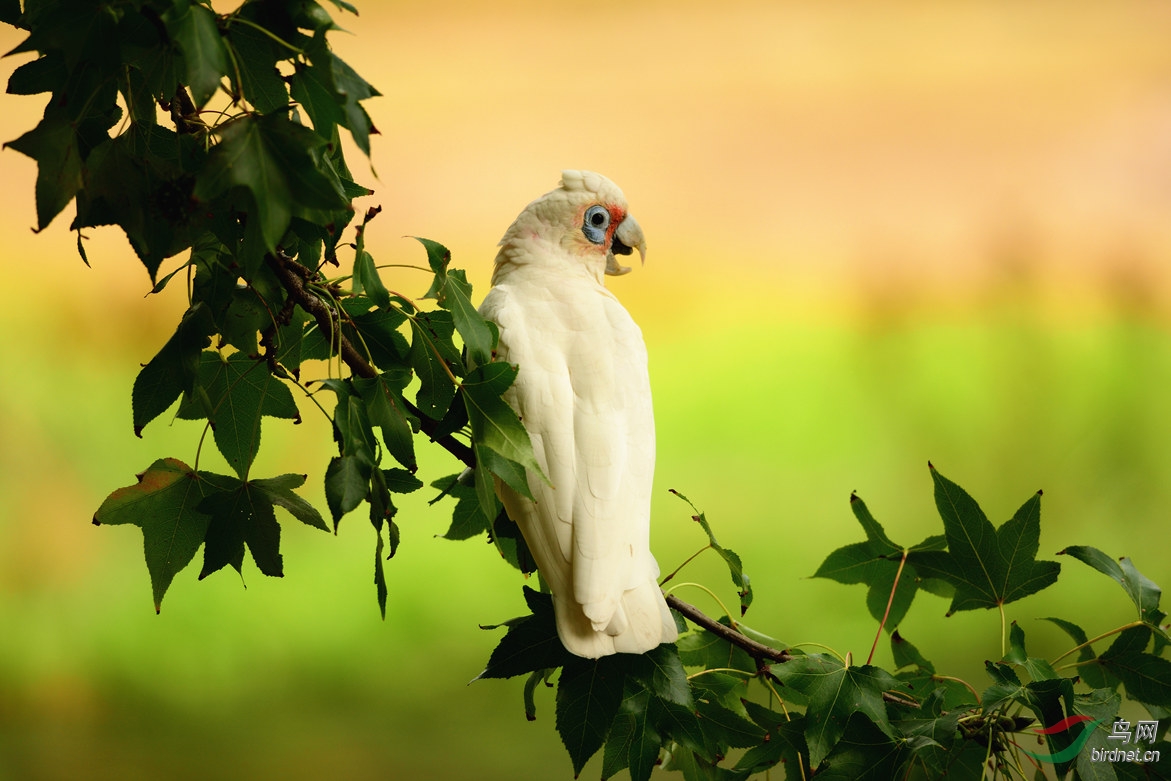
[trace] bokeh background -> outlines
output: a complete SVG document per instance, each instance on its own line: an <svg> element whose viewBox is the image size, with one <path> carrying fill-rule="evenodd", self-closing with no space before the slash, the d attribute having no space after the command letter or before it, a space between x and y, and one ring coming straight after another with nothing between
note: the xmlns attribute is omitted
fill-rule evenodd
<svg viewBox="0 0 1171 781"><path fill-rule="evenodd" d="M652 543L665 571L704 543L674 487L705 509L722 542L741 553L757 591L747 622L787 643L820 642L864 660L875 631L861 588L808 578L828 552L860 537L846 500L857 489L894 539L908 545L938 530L926 461L970 490L997 524L1043 488L1042 556L1076 543L1131 557L1155 581L1171 582L1167 508L1171 503L1171 280L1171 10L1164 2L704 2L427 2L360 3L361 17L341 16L336 51L383 92L368 107L378 128L371 168L355 157L352 167L384 209L366 239L378 263L424 263L413 234L446 242L482 297L498 237L525 203L555 186L561 167L595 168L621 184L650 242L647 265L610 284L642 326L650 349L660 446ZM389 616L380 622L371 581L372 531L356 513L334 538L290 521L284 525L285 579L182 572L155 616L137 529L89 525L102 497L164 454L193 461L199 425L161 418L133 437L128 393L137 370L166 340L184 306L181 284L150 298L147 276L116 229L88 231L89 270L78 259L66 214L34 236L33 162L10 150L0 153L0 257L5 281L0 320L0 778L571 778L571 768L554 732L552 692L540 696L537 722L524 721L520 681L471 683L500 634L476 628L522 613L521 580L484 543L437 540L448 519L422 492L402 503L403 548L389 567ZM1038 616L1063 615L1097 635L1132 618L1122 590L1076 561L1065 560L1058 585L1008 610L1026 629L1032 654L1053 658L1069 643ZM991 611L944 617L946 602L922 595L900 630L941 667L983 686L982 660L1000 656L999 618ZM267 420L257 473L308 472L310 497L323 508L320 479L329 454L326 422L310 407L300 427ZM11 140L35 124L44 99L2 96L0 140ZM733 601L734 590L715 558L702 557L684 573ZM389 287L421 295L425 275L391 269ZM456 466L440 453L422 461L426 479L450 473ZM677 592L715 614L720 608L699 590ZM0 49L13 48L19 32L0 28ZM26 56L0 60L4 79Z"/></svg>

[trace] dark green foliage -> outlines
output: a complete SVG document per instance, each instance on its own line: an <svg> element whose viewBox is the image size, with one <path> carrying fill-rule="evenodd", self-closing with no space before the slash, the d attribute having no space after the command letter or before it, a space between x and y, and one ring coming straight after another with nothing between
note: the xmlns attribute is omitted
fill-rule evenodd
<svg viewBox="0 0 1171 781"><path fill-rule="evenodd" d="M332 52L327 35L337 28L327 11L312 0L250 0L227 14L195 0L27 0L24 9L0 5L0 18L29 32L14 52L38 55L15 70L7 87L12 94L49 94L44 117L37 126L8 145L38 162L36 196L39 230L75 199L79 250L82 228L115 224L124 231L159 294L182 271L188 280L188 309L173 334L138 374L131 397L135 434L181 399L176 418L202 421L236 477L210 474L190 467L175 459L158 460L134 486L114 492L95 517L100 523L135 523L143 529L156 609L174 577L204 547L202 578L228 565L240 571L246 549L261 572L277 577L284 571L275 505L312 526L329 528L319 514L294 492L306 478L253 478L264 416L300 421L295 395L310 395L330 417L339 453L323 467L326 499L335 530L342 517L366 503L375 533L375 586L382 613L388 596L382 562L401 542L392 494L418 489L415 437L422 429L471 466L473 450L453 437L477 433L479 485L491 485L490 469L514 481L534 464L526 433L501 397L516 369L489 363L497 332L470 305L471 287L440 244L424 241L433 280L425 297L435 298L439 308L427 311L387 288L364 241L367 228L380 209L370 208L355 231L353 275L334 280L326 276L356 211L350 199L371 193L351 180L337 129L345 128L367 155L374 128L361 102L378 92ZM301 382L306 360L327 360L321 383ZM497 512L480 503L467 523L484 530ZM470 374L461 357L461 342L481 365ZM159 278L161 264L184 252L178 267ZM321 405L321 389L337 397L331 411ZM413 402L406 396L416 376L420 379Z"/></svg>
<svg viewBox="0 0 1171 781"><path fill-rule="evenodd" d="M736 632L731 639L716 632L715 624L691 627L674 646L664 645L646 655L585 660L567 656L557 639L550 597L526 590L531 615L511 620L481 679L530 675L524 694L526 715L536 716L535 683L558 676L556 725L576 772L600 748L603 779L626 769L636 781L648 778L656 764L681 772L685 779L740 779L768 770L775 779L1028 779L1053 777L1093 780L1131 777L1089 757L1091 751L1109 749L1107 737L1124 695L1146 707L1155 721L1171 710L1171 663L1161 654L1169 643L1164 629L1140 619L1097 637L1104 649L1096 653L1081 627L1062 619L1046 619L1071 637L1076 646L1053 661L1030 656L1021 624L1007 624L1002 659L985 663L988 682L964 682L940 672L921 650L895 630L890 634L893 671L828 650L810 653L789 647L779 661L746 641L755 640L778 654L785 646L726 616L716 623ZM959 589L989 588L988 596L1015 603L1038 579L1056 578L1056 565L1033 561L1039 532L1039 493L997 532L985 518L975 499L931 468L944 533L908 549L893 543L857 495L849 503L867 538L832 552L816 575L867 587L870 612L881 625L904 617L920 588L902 590L902 578L915 578L914 556L948 554L957 533L962 554L951 559L945 581ZM1161 616L1158 587L1126 560L1117 563L1094 549L1075 547L1064 550L1118 581L1144 616ZM715 541L705 515L694 510L709 543L726 562L737 586L747 582L739 556L730 557ZM471 503L470 488L462 487L461 503ZM1152 739L1138 747L1159 750Z"/></svg>

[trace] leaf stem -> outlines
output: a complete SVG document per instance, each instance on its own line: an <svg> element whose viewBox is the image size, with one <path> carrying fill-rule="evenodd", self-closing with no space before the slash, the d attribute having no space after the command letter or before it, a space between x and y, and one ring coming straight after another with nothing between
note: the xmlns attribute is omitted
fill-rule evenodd
<svg viewBox="0 0 1171 781"><path fill-rule="evenodd" d="M867 665L871 664L879 641L881 637L891 610L894 598L897 591L907 558L909 551L904 548L893 582L884 613L876 634L866 662Z"/></svg>
<svg viewBox="0 0 1171 781"><path fill-rule="evenodd" d="M304 56L305 51L295 46L276 35L266 28L238 15L233 14L229 18L229 25L239 23L252 28L259 32L286 48L299 55Z"/></svg>
<svg viewBox="0 0 1171 781"><path fill-rule="evenodd" d="M733 673L746 676L748 678L754 678L756 674L748 671L735 668L719 667L714 668L708 668L698 671L687 676L689 681L706 674L718 672L727 673Z"/></svg>
<svg viewBox="0 0 1171 781"><path fill-rule="evenodd" d="M659 583L660 587L664 586L668 582L674 578L684 567L704 552L712 547L710 543L700 549L685 560L674 570L669 574Z"/></svg>
<svg viewBox="0 0 1171 781"><path fill-rule="evenodd" d="M1053 660L1051 664L1055 667L1063 659L1085 648L1089 647L1094 643L1116 634L1118 634L1128 629L1143 625L1144 621L1137 620L1103 633L1076 646Z"/></svg>
<svg viewBox="0 0 1171 781"><path fill-rule="evenodd" d="M979 693L970 683L963 679L953 676L932 674L931 680L936 681L949 681L961 684L970 691L973 695L977 704L981 704L981 698Z"/></svg>
<svg viewBox="0 0 1171 781"><path fill-rule="evenodd" d="M1006 616L1003 601L998 601L998 607L1000 616L1001 632L1001 659L1006 655Z"/></svg>

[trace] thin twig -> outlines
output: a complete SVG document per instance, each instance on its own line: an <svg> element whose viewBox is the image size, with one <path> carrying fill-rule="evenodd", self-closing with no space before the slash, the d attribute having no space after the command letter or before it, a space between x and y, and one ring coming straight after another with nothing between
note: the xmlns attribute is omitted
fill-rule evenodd
<svg viewBox="0 0 1171 781"><path fill-rule="evenodd" d="M696 607L668 593L665 598L668 605L689 620L743 650L756 661L761 673L767 673L767 666L762 663L765 659L781 663L787 662L795 658L785 650L776 649L758 642L708 616ZM912 708L920 707L918 703L904 694L886 691L882 693L883 700L890 703Z"/></svg>
<svg viewBox="0 0 1171 781"><path fill-rule="evenodd" d="M315 319L322 334L337 333L339 337L339 351L342 359L356 376L374 379L380 373L354 346L342 332L334 310L317 295L306 288L314 272L293 260L269 254L266 259L291 298ZM434 435L439 422L423 414L415 405L404 399L406 410L419 421L420 429L434 441L467 466L474 468L476 461L473 449L448 435L438 437Z"/></svg>

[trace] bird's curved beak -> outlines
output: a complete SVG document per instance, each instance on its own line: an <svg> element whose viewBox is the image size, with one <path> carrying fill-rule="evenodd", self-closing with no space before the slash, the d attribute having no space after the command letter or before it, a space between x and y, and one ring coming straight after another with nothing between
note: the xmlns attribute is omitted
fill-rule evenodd
<svg viewBox="0 0 1171 781"><path fill-rule="evenodd" d="M637 249L640 255L640 260L645 264L646 242L641 228L633 216L627 214L614 232L611 244L611 249L607 256L605 274L610 275L622 275L631 271L630 267L621 266L618 262L616 256L632 254L633 250Z"/></svg>

